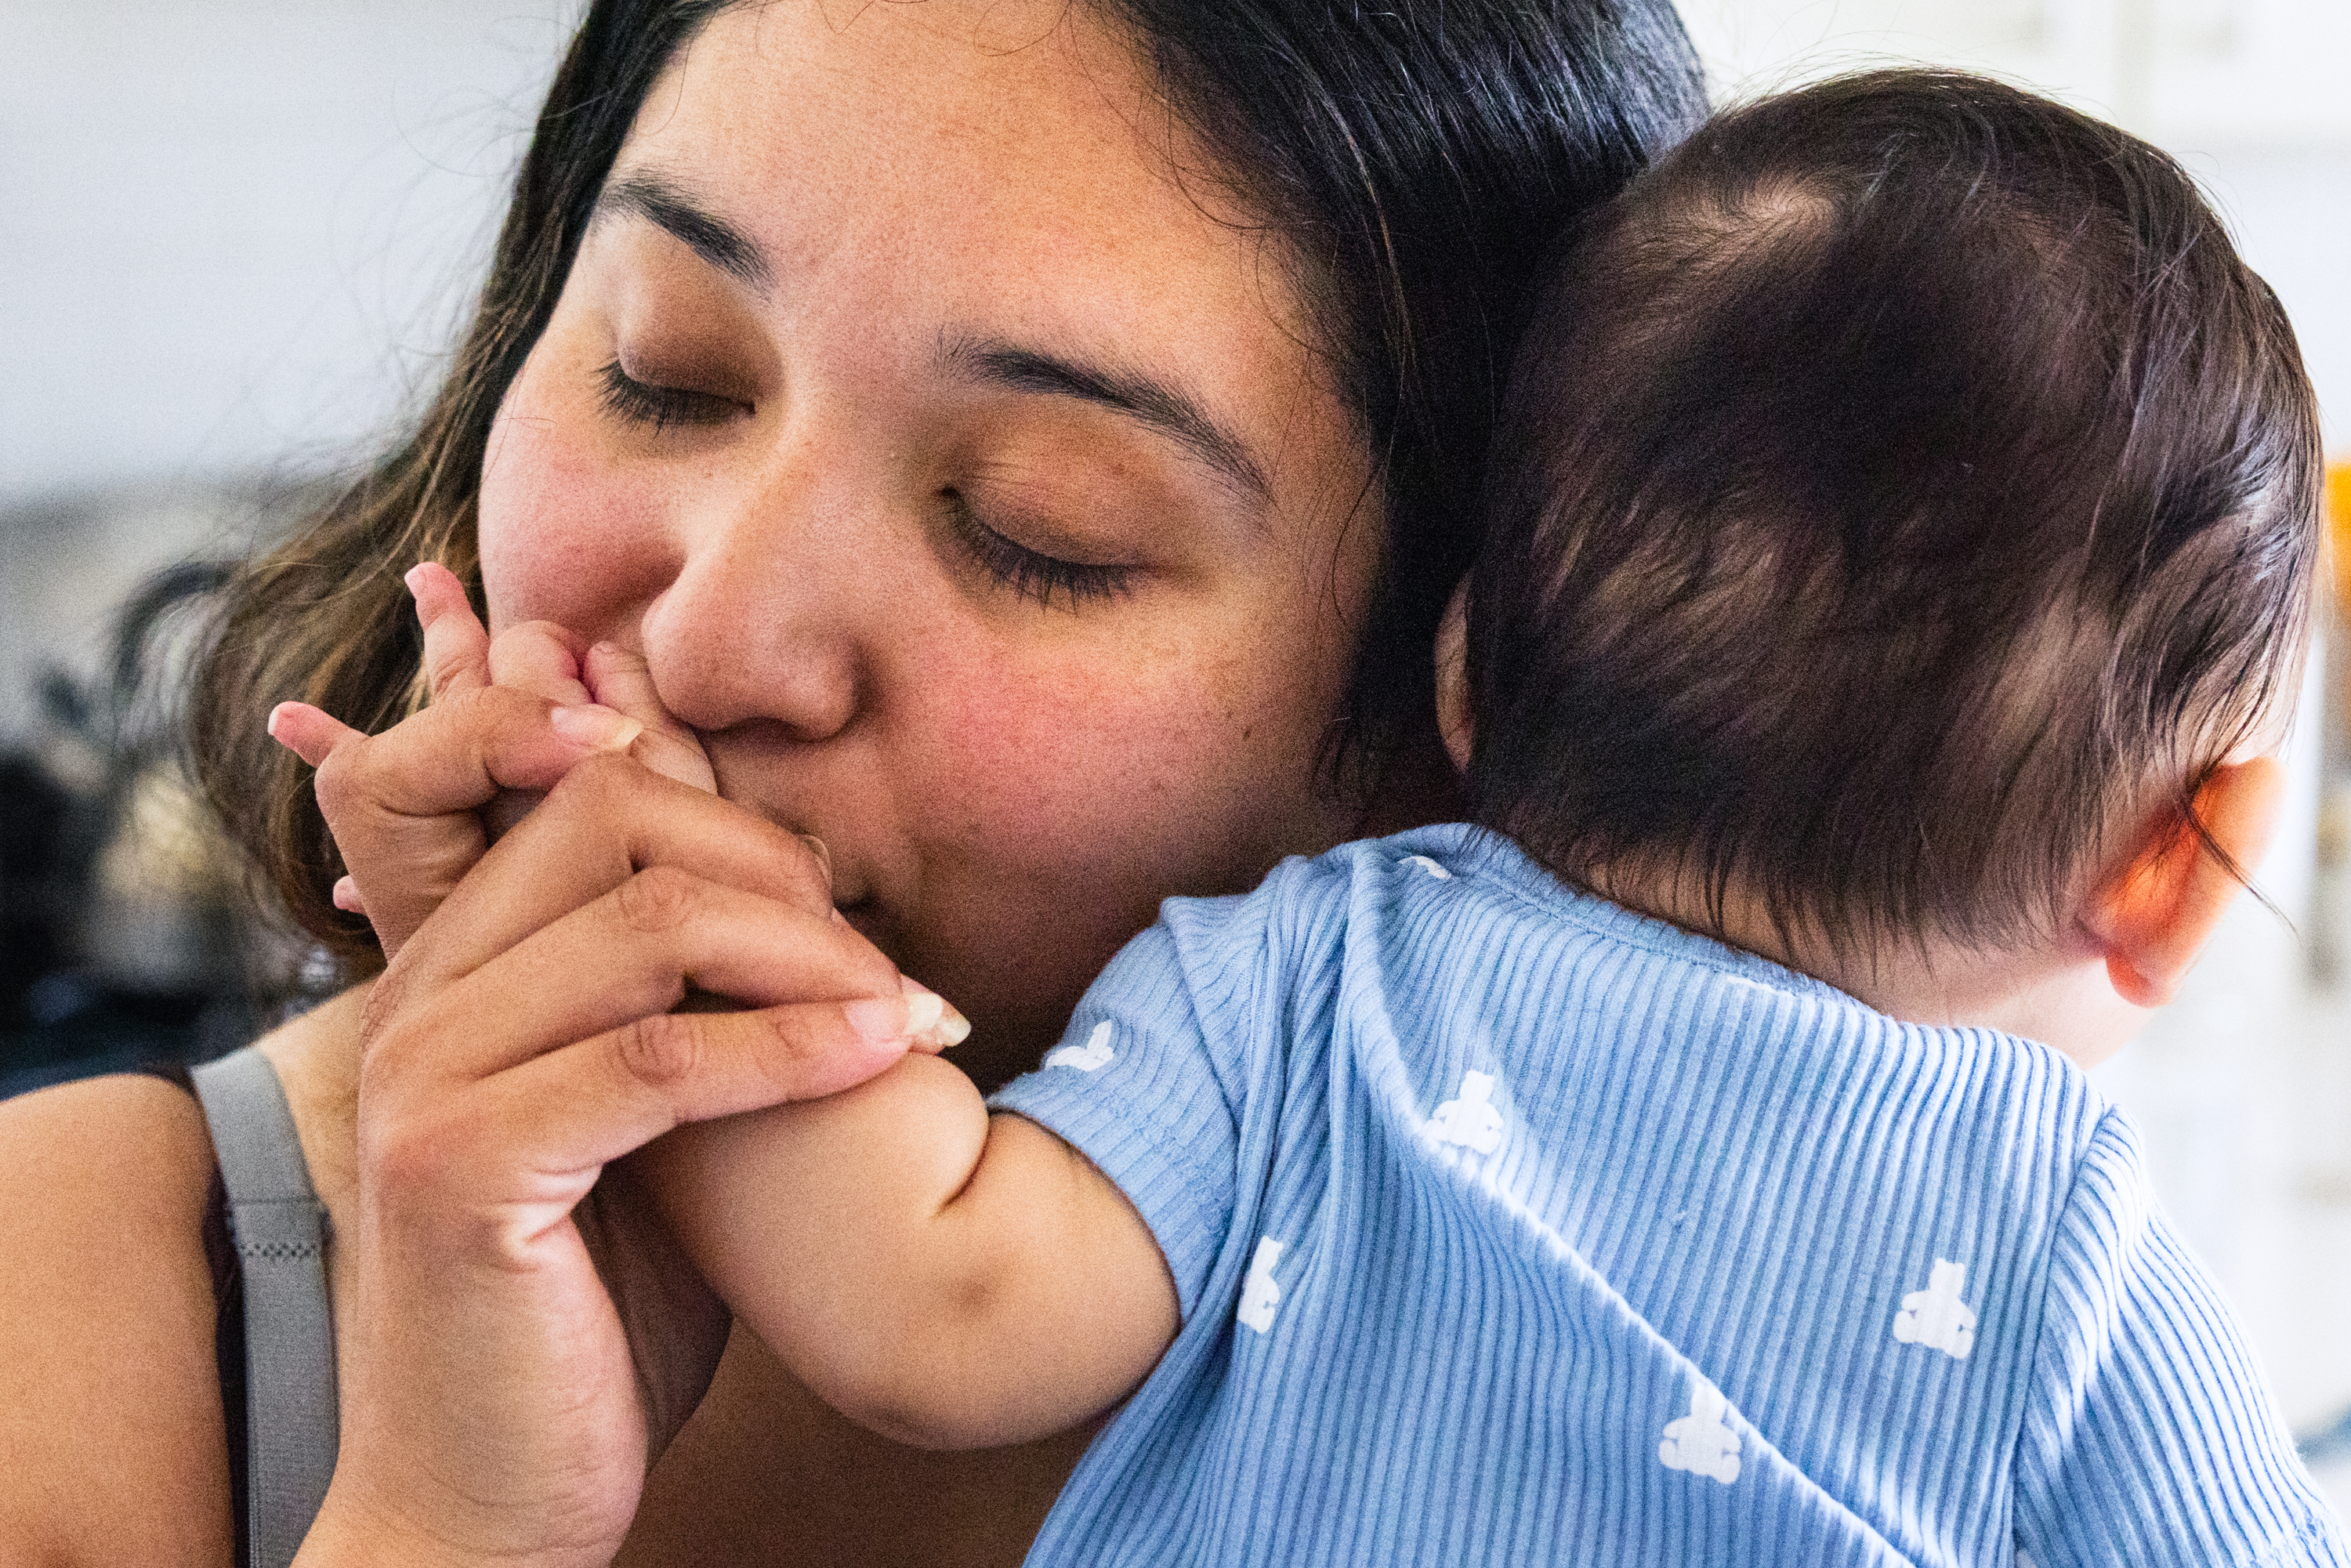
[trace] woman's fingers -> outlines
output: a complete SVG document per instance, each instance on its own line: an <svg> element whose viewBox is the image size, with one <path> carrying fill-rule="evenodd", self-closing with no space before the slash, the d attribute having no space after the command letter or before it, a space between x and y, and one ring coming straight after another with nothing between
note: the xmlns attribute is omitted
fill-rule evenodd
<svg viewBox="0 0 2351 1568"><path fill-rule="evenodd" d="M653 771L706 792L716 793L715 772L695 732L670 714L659 697L645 656L611 643L600 643L590 649L582 665L586 685L594 700L642 722L647 728L632 753Z"/></svg>
<svg viewBox="0 0 2351 1568"><path fill-rule="evenodd" d="M794 1003L751 1011L653 1015L525 1061L478 1082L468 1096L474 1126L462 1142L495 1155L498 1168L526 1171L546 1188L513 1195L513 1201L546 1204L539 1218L550 1226L563 1218L604 1166L680 1125L835 1093L872 1078L907 1053L923 1013L913 996L848 1002Z"/></svg>
<svg viewBox="0 0 2351 1568"><path fill-rule="evenodd" d="M636 873L609 893L533 932L506 951L425 997L405 971L379 983L383 1003L405 1006L409 1021L386 1031L369 1050L392 1071L403 1072L413 1041L435 1075L460 1081L486 1076L563 1045L669 1011L691 988L749 1005L879 998L888 1006L851 1015L859 1023L877 1023L902 1050L915 1032L943 1022L937 998L922 991L904 996L894 967L853 927L665 864ZM914 1008L912 1025L901 1016Z"/></svg>
<svg viewBox="0 0 2351 1568"><path fill-rule="evenodd" d="M404 818L436 817L477 810L504 789L549 789L583 758L602 751L625 751L643 730L638 722L604 706L553 708L546 699L506 686L485 686L433 705L378 737L346 729L327 754L317 759L321 802L340 839L342 829L334 813L362 810ZM301 705L285 704L277 711L290 719Z"/></svg>
<svg viewBox="0 0 2351 1568"><path fill-rule="evenodd" d="M590 723L608 725L611 709L592 706L592 699L582 681L581 648L578 639L555 622L541 621L522 623L502 632L488 645L490 680L496 686L524 692L554 704L554 725L560 735L583 737ZM506 789L483 808L483 819L492 839L501 837L531 811L544 796L543 786ZM625 744L615 742L613 749L625 749ZM640 730L629 732L630 743Z"/></svg>
<svg viewBox="0 0 2351 1568"><path fill-rule="evenodd" d="M654 774L633 758L615 754L590 758L569 772L542 807L490 851L478 873L463 880L436 915L432 956L400 978L435 990L474 971L562 916L607 895L646 867L665 866L787 904L832 925L830 873L805 840L730 802ZM856 989L879 990L894 982L894 969L874 967L855 981Z"/></svg>
<svg viewBox="0 0 2351 1568"><path fill-rule="evenodd" d="M442 563L427 560L412 569L403 579L414 602L423 640L423 668L431 699L437 701L488 685L491 679L489 658L490 640L472 607L462 582Z"/></svg>
<svg viewBox="0 0 2351 1568"><path fill-rule="evenodd" d="M363 907L391 956L486 852L489 835L476 811L507 790L544 789L599 748L625 747L638 734L638 723L604 707L551 710L545 700L504 687L484 686L456 692L381 736L366 737L303 705L285 704L273 715L272 732L318 767L314 785L322 812L355 882L348 904L338 890L339 907Z"/></svg>

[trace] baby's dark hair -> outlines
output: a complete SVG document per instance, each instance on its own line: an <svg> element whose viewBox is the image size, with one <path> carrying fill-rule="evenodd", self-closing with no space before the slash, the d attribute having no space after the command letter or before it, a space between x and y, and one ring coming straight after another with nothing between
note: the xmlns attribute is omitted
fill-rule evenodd
<svg viewBox="0 0 2351 1568"><path fill-rule="evenodd" d="M1520 357L1488 485L1488 537L1469 585L1470 785L1479 815L1570 882L1604 887L1608 870L1699 880L1718 931L1734 885L1786 934L1811 930L1839 947L1936 936L1991 948L2046 938L2093 876L2166 806L2187 811L2214 768L2281 721L2303 660L2319 548L2316 409L2286 317L2177 162L2123 131L2012 88L1961 74L1893 70L1832 81L1724 112L1580 228Z"/></svg>

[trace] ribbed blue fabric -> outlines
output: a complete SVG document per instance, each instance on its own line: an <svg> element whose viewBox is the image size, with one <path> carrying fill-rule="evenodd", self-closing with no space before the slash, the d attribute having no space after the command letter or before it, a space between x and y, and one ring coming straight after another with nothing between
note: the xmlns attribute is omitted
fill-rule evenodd
<svg viewBox="0 0 2351 1568"><path fill-rule="evenodd" d="M2151 1201L2131 1125L2058 1053L2011 1037L1897 1024L1818 981L1565 889L1504 841L1456 825L1288 862L1246 899L1173 900L1090 990L1061 1048L995 1099L1070 1140L1126 1192L1158 1238L1178 1285L1185 1326L1152 1376L1088 1452L1030 1554L1039 1564L1980 1563L2349 1563L2340 1526L2303 1472L2228 1310Z"/></svg>

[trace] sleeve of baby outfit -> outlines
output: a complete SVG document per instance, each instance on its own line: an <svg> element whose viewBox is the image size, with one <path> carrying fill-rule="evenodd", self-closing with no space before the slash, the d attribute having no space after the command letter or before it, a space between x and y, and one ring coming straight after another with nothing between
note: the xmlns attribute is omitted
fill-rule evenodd
<svg viewBox="0 0 2351 1568"><path fill-rule="evenodd" d="M1084 995L1062 1040L1036 1071L1012 1082L990 1099L991 1109L1019 1113L1054 1133L1089 1158L1133 1203L1154 1234L1177 1285L1182 1313L1188 1320L1223 1244L1234 1203L1242 1071L1209 1004L1207 1020L1189 975L1246 972L1263 961L1262 921L1254 904L1261 894L1247 899L1170 900L1160 922L1130 941Z"/></svg>
<svg viewBox="0 0 2351 1568"><path fill-rule="evenodd" d="M2108 1109L2095 1128L2053 1239L2032 1391L2017 1451L2017 1542L2035 1568L2081 1564L2219 1565L2351 1564L2341 1525L2304 1469L2234 1316L2153 1200L2134 1127L2118 1109Z"/></svg>

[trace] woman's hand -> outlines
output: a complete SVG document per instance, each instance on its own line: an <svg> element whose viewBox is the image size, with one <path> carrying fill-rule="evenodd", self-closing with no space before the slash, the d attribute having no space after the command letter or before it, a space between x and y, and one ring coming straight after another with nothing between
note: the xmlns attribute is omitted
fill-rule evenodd
<svg viewBox="0 0 2351 1568"><path fill-rule="evenodd" d="M592 1264L573 1211L604 1166L679 1124L825 1094L858 1082L935 1037L943 1008L928 992L906 989L885 957L831 913L823 868L795 835L617 756L577 766L416 931L371 996L361 1047L359 1221L350 1237L356 1281L340 1465L306 1562L397 1550L428 1560L590 1563L610 1560L633 1511L648 1453L648 1429L623 1323ZM689 983L741 1000L754 1011L671 1014Z"/></svg>
<svg viewBox="0 0 2351 1568"><path fill-rule="evenodd" d="M269 716L270 734L318 770L316 788L323 815L350 871L334 890L337 905L368 916L388 961L479 859L494 838L518 821L574 764L601 751L626 751L655 772L708 792L716 777L696 737L661 704L642 658L608 643L586 647L564 628L542 621L512 627L493 641L474 613L462 584L444 565L427 561L407 574L423 635L429 705L383 735L367 737L306 703L282 703Z"/></svg>
<svg viewBox="0 0 2351 1568"><path fill-rule="evenodd" d="M272 729L321 765L322 802L393 962L371 998L361 1051L359 1222L349 1236L357 1283L346 1369L342 1462L303 1560L608 1561L632 1515L648 1452L692 1408L723 1344L726 1318L625 1179L608 1181L583 1205L604 1164L682 1122L832 1092L940 1040L944 1009L833 914L825 866L808 842L711 797L700 748L663 714L640 665L607 648L580 653L556 628L519 627L490 643L446 573L425 568L414 578L435 702L386 737L362 737L308 708L280 709ZM620 755L565 743L552 717L590 698L602 741L688 777L684 785ZM550 783L552 799L493 850L481 815ZM749 1003L751 1012L669 1014L689 985Z"/></svg>
<svg viewBox="0 0 2351 1568"><path fill-rule="evenodd" d="M601 752L626 752L660 774L709 792L716 779L696 737L662 706L642 658L602 643L590 648L549 622L523 623L492 639L475 617L462 584L445 567L428 561L407 574L422 632L429 705L385 734L367 737L304 703L285 703L270 716L270 732L316 768L322 812L350 870L334 889L338 906L368 915L388 960L445 898L499 834L520 819L577 762ZM573 1215L628 1332L654 1454L664 1448L702 1397L726 1341L730 1314L684 1257L641 1188L623 1169L609 1170Z"/></svg>
<svg viewBox="0 0 2351 1568"><path fill-rule="evenodd" d="M606 643L590 647L553 622L527 622L491 639L474 612L461 582L443 565L427 561L407 574L423 636L428 706L381 736L367 737L304 703L285 703L270 716L270 732L316 768L322 813L350 870L334 889L338 906L367 915L389 960L480 859L494 838L522 818L574 764L599 752L625 752L662 775L709 792L716 779L696 737L662 706L642 658ZM698 1403L724 1345L730 1314L684 1257L626 1170L609 1170L573 1215L629 1332L654 1453L660 1452Z"/></svg>

